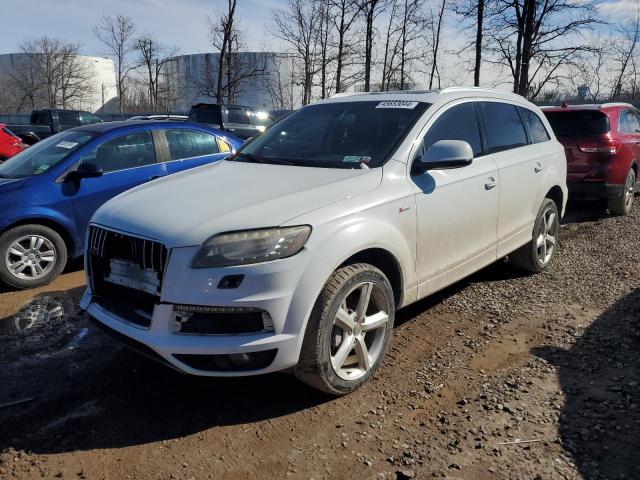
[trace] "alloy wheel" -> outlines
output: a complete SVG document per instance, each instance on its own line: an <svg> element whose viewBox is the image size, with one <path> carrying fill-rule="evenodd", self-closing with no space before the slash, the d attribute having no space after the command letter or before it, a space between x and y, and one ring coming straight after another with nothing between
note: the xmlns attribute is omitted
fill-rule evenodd
<svg viewBox="0 0 640 480"><path fill-rule="evenodd" d="M333 324L331 342L331 364L337 376L344 380L353 381L363 376L376 364L383 352L385 334L389 321L389 315L387 311L387 302L382 288L373 282L363 282L352 288L343 299L334 319Z"/></svg>
<svg viewBox="0 0 640 480"><path fill-rule="evenodd" d="M635 191L635 176L633 172L629 172L625 185L624 190L624 198L625 208L628 212L630 210L634 199Z"/></svg>
<svg viewBox="0 0 640 480"><path fill-rule="evenodd" d="M536 245L537 259L542 266L546 266L549 262L552 256L557 243L558 227L558 218L554 208L548 207L544 212L542 216L542 220L536 240Z"/></svg>
<svg viewBox="0 0 640 480"><path fill-rule="evenodd" d="M34 280L39 279L47 275L54 267L56 263L57 255L54 245L49 239L40 235L28 235L19 238L12 242L6 252L5 257L5 264L10 273L19 279Z"/></svg>

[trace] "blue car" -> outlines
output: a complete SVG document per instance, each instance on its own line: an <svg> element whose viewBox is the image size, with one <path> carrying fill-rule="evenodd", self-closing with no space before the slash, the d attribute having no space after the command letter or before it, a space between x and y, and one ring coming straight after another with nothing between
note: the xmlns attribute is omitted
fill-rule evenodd
<svg viewBox="0 0 640 480"><path fill-rule="evenodd" d="M83 255L85 246L85 233L89 221L96 209L109 199L133 187L173 173L220 160L236 150L242 144L241 140L220 131L201 125L186 123L141 121L137 122L116 122L82 126L62 132L40 142L0 164L0 281L14 288L29 288L47 284L62 272L68 259Z"/></svg>

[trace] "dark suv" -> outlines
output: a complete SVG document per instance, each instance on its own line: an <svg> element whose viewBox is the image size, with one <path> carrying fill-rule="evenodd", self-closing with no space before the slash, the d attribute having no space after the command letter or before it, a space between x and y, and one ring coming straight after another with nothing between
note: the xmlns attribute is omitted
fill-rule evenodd
<svg viewBox="0 0 640 480"><path fill-rule="evenodd" d="M228 106L217 104L200 103L192 106L188 117L188 121L198 123L203 123L217 129L230 132L235 136L245 140L255 135L264 131L266 127L273 122L273 118L265 111L257 110L250 107L240 106Z"/></svg>
<svg viewBox="0 0 640 480"><path fill-rule="evenodd" d="M612 214L626 215L631 211L638 175L638 165L640 161L640 111L630 104L611 103L600 105L590 105L547 107L542 109L549 121L558 139L565 147L568 177L567 182L570 194L575 197L606 198Z"/></svg>

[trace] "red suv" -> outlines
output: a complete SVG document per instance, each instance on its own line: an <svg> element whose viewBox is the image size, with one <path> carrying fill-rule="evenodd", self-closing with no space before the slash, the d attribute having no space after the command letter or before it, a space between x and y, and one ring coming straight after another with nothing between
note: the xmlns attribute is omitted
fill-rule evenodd
<svg viewBox="0 0 640 480"><path fill-rule="evenodd" d="M607 198L611 214L626 215L631 211L640 161L640 111L630 104L610 103L611 104L547 107L542 109L549 121L559 141L564 145L567 162L567 182L570 195L577 197Z"/></svg>
<svg viewBox="0 0 640 480"><path fill-rule="evenodd" d="M16 154L22 151L25 147L21 139L8 130L4 124L0 124L0 162L11 157Z"/></svg>

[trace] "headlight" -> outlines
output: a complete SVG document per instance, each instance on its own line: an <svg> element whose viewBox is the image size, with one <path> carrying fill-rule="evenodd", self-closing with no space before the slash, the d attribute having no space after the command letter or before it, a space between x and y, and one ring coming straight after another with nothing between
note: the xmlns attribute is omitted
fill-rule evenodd
<svg viewBox="0 0 640 480"><path fill-rule="evenodd" d="M298 253L304 246L311 232L311 226L298 226L294 227L274 228L225 233L216 235L208 239L202 246L191 263L191 268L212 268L244 265L264 262L289 257Z"/></svg>

